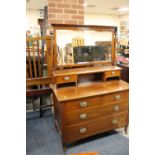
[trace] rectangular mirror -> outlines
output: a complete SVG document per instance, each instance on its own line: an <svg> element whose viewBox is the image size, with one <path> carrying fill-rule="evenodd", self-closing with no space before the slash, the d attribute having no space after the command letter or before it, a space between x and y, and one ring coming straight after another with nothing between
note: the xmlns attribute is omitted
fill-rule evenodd
<svg viewBox="0 0 155 155"><path fill-rule="evenodd" d="M57 62L58 66L64 65L77 64L83 64L93 62L111 62L112 60L112 45L113 33L110 31L93 30L89 30L85 29L86 30L56 30L56 44Z"/></svg>

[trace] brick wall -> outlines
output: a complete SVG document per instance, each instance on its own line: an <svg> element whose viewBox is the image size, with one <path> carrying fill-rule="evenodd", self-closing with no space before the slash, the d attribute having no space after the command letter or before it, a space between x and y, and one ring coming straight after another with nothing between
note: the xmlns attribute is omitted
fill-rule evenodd
<svg viewBox="0 0 155 155"><path fill-rule="evenodd" d="M84 5L84 0L48 0L48 24L78 24L83 25L84 23L84 10L83 3Z"/></svg>

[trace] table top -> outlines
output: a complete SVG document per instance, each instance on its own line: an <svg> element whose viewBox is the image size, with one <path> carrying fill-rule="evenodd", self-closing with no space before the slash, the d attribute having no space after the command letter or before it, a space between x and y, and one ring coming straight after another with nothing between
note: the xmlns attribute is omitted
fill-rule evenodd
<svg viewBox="0 0 155 155"><path fill-rule="evenodd" d="M112 80L114 81L100 82L84 82L76 86L72 86L60 88L56 89L53 85L52 88L52 89L58 101L60 102L72 100L83 98L89 97L102 95L111 93L125 91L125 90L129 90L129 86L127 82L120 80Z"/></svg>

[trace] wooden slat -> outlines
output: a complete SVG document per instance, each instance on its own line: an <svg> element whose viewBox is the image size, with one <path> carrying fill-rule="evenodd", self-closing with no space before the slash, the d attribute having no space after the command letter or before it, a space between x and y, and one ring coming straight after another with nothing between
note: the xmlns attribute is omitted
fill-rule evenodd
<svg viewBox="0 0 155 155"><path fill-rule="evenodd" d="M41 69L40 60L40 56L39 45L39 41L37 39L37 46L38 58L38 63L39 75L40 79L41 77Z"/></svg>
<svg viewBox="0 0 155 155"><path fill-rule="evenodd" d="M29 65L30 77L30 78L34 77L32 75L32 71L31 58L30 53L29 44L27 45L28 47L28 51L27 49L28 53L28 59Z"/></svg>
<svg viewBox="0 0 155 155"><path fill-rule="evenodd" d="M51 44L51 40L46 40L47 45L46 43L47 50L47 54L46 52L47 58L47 65L48 77L51 77L52 72L53 60L52 62L53 54L52 56L53 51L51 50L53 50Z"/></svg>
<svg viewBox="0 0 155 155"><path fill-rule="evenodd" d="M34 45L34 41L32 42L32 46L33 58L33 63L34 67L33 65L34 71L34 75L36 79L37 77L36 65L35 52Z"/></svg>
<svg viewBox="0 0 155 155"><path fill-rule="evenodd" d="M45 84L49 84L52 83L52 78L34 78L30 79L27 79L26 82L26 86L39 85L43 84L41 85Z"/></svg>

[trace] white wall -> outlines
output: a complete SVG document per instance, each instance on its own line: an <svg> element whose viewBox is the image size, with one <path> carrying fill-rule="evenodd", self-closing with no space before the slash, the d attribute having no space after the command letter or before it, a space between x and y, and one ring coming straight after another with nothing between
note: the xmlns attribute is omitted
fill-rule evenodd
<svg viewBox="0 0 155 155"><path fill-rule="evenodd" d="M39 32L40 35L40 26L38 24L38 16L39 14L37 10L33 10L29 11L27 9L26 14L26 30L30 30L32 35L36 36Z"/></svg>
<svg viewBox="0 0 155 155"><path fill-rule="evenodd" d="M124 21L123 22L125 21L128 22L129 20L129 16L130 15L127 14L119 16L120 20L120 22Z"/></svg>
<svg viewBox="0 0 155 155"><path fill-rule="evenodd" d="M84 24L89 25L97 25L112 26L117 26L118 28L118 35L120 32L120 19L118 15L111 15L99 14L89 13L85 13L84 20Z"/></svg>

